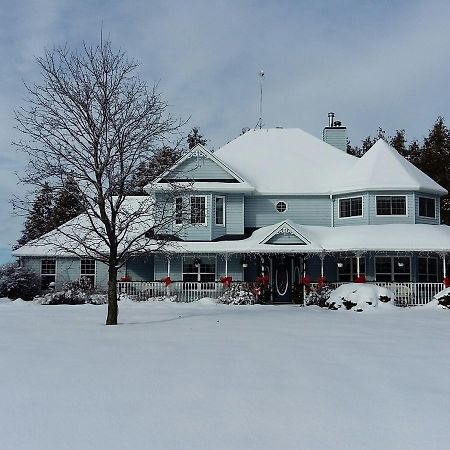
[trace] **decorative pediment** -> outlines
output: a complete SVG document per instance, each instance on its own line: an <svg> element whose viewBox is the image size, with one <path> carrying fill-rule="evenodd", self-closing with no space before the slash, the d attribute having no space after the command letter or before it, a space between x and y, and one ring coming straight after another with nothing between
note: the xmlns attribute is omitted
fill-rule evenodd
<svg viewBox="0 0 450 450"><path fill-rule="evenodd" d="M282 223L274 230L264 239L260 242L261 244L280 245L307 245L311 242L307 239L297 230L289 223L285 221Z"/></svg>

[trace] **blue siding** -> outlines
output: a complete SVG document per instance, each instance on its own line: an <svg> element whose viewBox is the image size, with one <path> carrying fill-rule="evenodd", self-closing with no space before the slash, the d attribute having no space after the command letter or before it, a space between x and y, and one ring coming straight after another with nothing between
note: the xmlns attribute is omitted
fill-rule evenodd
<svg viewBox="0 0 450 450"><path fill-rule="evenodd" d="M312 225L331 226L331 202L328 196L245 196L245 227L261 227L271 225L286 219L289 219L296 223L306 225ZM288 207L287 211L283 213L276 212L275 206L278 201L283 201L287 203Z"/></svg>
<svg viewBox="0 0 450 450"><path fill-rule="evenodd" d="M440 199L438 196L434 196L429 194L423 194L418 192L414 193L415 213L416 211L415 221L416 223L427 224L440 224ZM436 217L434 218L423 217L419 216L419 197L431 198L435 199L436 211Z"/></svg>
<svg viewBox="0 0 450 450"><path fill-rule="evenodd" d="M369 193L354 193L348 194L337 195L333 197L333 206L334 222L334 226L360 225L365 225L369 224ZM349 198L352 197L362 197L363 205L363 216L359 217L339 218L339 200L345 198Z"/></svg>
<svg viewBox="0 0 450 450"><path fill-rule="evenodd" d="M137 256L132 258L127 262L126 273L131 277L132 281L153 281L154 275L154 255L143 256Z"/></svg>
<svg viewBox="0 0 450 450"><path fill-rule="evenodd" d="M390 191L380 191L376 192L371 192L369 196L369 223L372 224L403 223L414 223L415 217L415 207L414 194L411 192L400 191L396 192ZM405 195L407 200L407 216L376 216L376 197L381 195L382 196L392 196Z"/></svg>
<svg viewBox="0 0 450 450"><path fill-rule="evenodd" d="M184 161L169 174L164 178L185 179L193 179L200 180L205 179L228 180L236 179L232 176L215 162L208 158L200 156L192 156Z"/></svg>
<svg viewBox="0 0 450 450"><path fill-rule="evenodd" d="M226 234L244 234L244 198L243 194L226 194L218 193L216 194L212 194L212 202L214 210L211 215L213 220L212 229L212 240ZM217 225L215 223L215 195L225 197L225 226Z"/></svg>

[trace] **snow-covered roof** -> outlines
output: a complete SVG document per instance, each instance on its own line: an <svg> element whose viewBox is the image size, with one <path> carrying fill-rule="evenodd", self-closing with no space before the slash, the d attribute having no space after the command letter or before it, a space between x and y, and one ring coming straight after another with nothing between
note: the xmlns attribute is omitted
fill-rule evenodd
<svg viewBox="0 0 450 450"><path fill-rule="evenodd" d="M299 253L386 251L390 252L395 251L438 252L450 252L450 227L445 225L407 224L392 224L331 227L299 225L286 220L275 224L258 229L248 238L240 240L229 240L208 242L188 241L172 242L165 247L166 251L177 253ZM34 243L28 244L14 251L14 256L33 256L37 257L56 256L73 256L73 252L61 250L62 244L73 227L86 220L81 216L64 225L64 233L55 230L45 237ZM293 239L292 243L278 244L270 243L270 239L276 234L299 237L301 244ZM148 251L157 250L159 245L148 240L145 246ZM88 239L93 239L91 234Z"/></svg>
<svg viewBox="0 0 450 450"><path fill-rule="evenodd" d="M356 160L351 168L342 173L333 189L336 192L343 192L365 190L415 190L424 191L442 194L447 194L446 190L424 173L403 157L392 147L380 138L362 157Z"/></svg>
<svg viewBox="0 0 450 450"><path fill-rule="evenodd" d="M284 129L277 128L250 130L216 151L214 155L251 184L261 194L329 194L339 179L339 175L348 170L354 165L356 158L332 146L300 129Z"/></svg>

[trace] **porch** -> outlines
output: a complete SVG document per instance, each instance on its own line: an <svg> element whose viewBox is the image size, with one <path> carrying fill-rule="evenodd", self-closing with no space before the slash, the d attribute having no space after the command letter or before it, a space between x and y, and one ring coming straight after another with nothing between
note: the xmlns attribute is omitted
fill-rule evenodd
<svg viewBox="0 0 450 450"><path fill-rule="evenodd" d="M119 281L117 285L119 293L128 295L139 301L144 301L150 298L172 297L176 296L176 301L183 302L193 302L205 297L217 299L225 290L224 283L220 282L184 282L178 281L172 282L167 287L164 282L158 281ZM431 301L434 295L444 289L444 283L406 282L368 282L368 284L372 284L388 288L396 294L398 306L411 306L424 305ZM346 283L342 282L327 283L330 287L335 288ZM311 289L316 289L319 283L310 283ZM245 282L232 282L240 284ZM252 283L244 283L247 285Z"/></svg>

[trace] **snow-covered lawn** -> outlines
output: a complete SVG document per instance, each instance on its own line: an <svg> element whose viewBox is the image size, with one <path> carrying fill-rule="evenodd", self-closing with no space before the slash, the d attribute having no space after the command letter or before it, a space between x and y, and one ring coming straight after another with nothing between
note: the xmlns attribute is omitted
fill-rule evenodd
<svg viewBox="0 0 450 450"><path fill-rule="evenodd" d="M45 306L0 300L0 448L5 450L128 449L442 449L450 448L450 312L436 308L382 309L360 313L288 306L231 306L206 304L142 303L122 302L120 309L120 327L103 327L106 306Z"/></svg>

